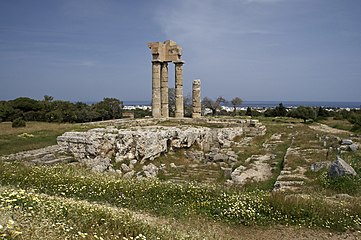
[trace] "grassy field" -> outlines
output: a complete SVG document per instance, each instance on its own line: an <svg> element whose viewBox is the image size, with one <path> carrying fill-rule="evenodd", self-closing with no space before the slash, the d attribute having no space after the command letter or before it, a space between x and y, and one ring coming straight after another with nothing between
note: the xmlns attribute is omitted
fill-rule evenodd
<svg viewBox="0 0 361 240"><path fill-rule="evenodd" d="M67 131L83 131L90 128L87 125L73 124L45 123L47 122L27 122L26 127L18 128L11 128L11 122L0 122L0 156L18 152L40 148L56 144L56 137L62 134Z"/></svg>
<svg viewBox="0 0 361 240"><path fill-rule="evenodd" d="M325 124L333 128L339 129L342 130L350 131L351 130L353 126L349 121L345 120L338 120L328 119L326 120L322 120L321 123Z"/></svg>
<svg viewBox="0 0 361 240"><path fill-rule="evenodd" d="M110 174L96 174L87 169L77 165L36 166L20 162L5 163L0 161L0 239L169 239L239 239L240 235L245 239L306 239L310 238L319 239L325 236L346 237L361 237L361 182L359 177L330 180L326 177L325 171L318 173L306 172L309 179L301 192L297 194L270 191L283 166L284 156L288 147L297 146L306 157L294 156L289 166L295 168L300 165L307 165L323 157L319 152L306 152L315 148L322 148L323 143L318 139L326 137L304 124L286 119L263 120L267 127L266 135L254 138L249 145L234 147L234 151L240 151L239 161L243 163L251 154L265 154L264 146L274 134L280 134L282 142L270 149L275 156L273 160L276 164L272 177L267 181L249 184L241 188L229 188L218 182L214 184L202 184L201 181L178 184L160 180L126 180ZM87 130L87 126L67 124L29 123L26 128L12 129L10 123L0 123L0 155L41 147L54 144L56 137L66 131L77 130ZM358 151L354 153L344 153L342 157L353 165L356 171L361 175L361 155ZM185 159L182 151L168 156L163 156L155 161L165 164L167 160L180 164L187 165L189 160ZM341 193L347 193L355 197L338 200L331 196Z"/></svg>

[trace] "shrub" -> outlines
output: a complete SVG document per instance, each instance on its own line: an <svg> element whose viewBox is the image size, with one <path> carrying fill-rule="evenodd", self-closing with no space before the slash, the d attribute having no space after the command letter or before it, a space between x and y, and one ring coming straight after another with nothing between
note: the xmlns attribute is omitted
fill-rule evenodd
<svg viewBox="0 0 361 240"><path fill-rule="evenodd" d="M26 127L26 123L24 119L20 118L15 118L17 119L13 120L12 125L13 128Z"/></svg>

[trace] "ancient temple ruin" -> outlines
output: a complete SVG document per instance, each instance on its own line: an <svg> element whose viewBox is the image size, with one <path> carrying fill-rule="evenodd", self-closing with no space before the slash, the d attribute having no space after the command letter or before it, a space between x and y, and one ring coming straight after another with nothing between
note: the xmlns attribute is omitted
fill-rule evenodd
<svg viewBox="0 0 361 240"><path fill-rule="evenodd" d="M175 118L184 118L183 99L183 67L184 61L181 60L182 48L173 41L172 40L168 40L164 42L154 42L148 43L148 47L151 49L152 53L152 116L155 118L165 118L169 117L168 92L168 62L173 62L175 66Z"/></svg>

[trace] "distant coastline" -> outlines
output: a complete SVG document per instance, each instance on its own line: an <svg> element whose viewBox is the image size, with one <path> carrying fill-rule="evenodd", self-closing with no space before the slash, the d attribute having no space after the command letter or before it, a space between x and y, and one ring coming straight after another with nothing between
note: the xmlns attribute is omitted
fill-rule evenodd
<svg viewBox="0 0 361 240"><path fill-rule="evenodd" d="M355 108L359 109L361 106L361 102L340 102L334 101L330 102L324 101L244 101L240 107L265 108L272 108L278 106L281 102L285 107L289 108L301 106L319 107L332 108ZM124 101L124 105L127 106L150 106L152 102L148 101ZM231 107L231 104L226 105Z"/></svg>

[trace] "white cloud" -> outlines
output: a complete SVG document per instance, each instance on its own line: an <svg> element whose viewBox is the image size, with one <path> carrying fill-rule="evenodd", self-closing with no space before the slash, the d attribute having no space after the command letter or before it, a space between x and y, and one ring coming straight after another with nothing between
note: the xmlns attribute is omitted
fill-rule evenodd
<svg viewBox="0 0 361 240"><path fill-rule="evenodd" d="M224 4L226 2L211 0L203 1L183 0L183 1L174 2L175 6L164 5L158 10L156 18L167 39L171 39L184 45L184 54L192 52L192 57L201 58L205 61L214 61L213 59L234 61L233 57L238 57L237 52L241 52L246 48L253 47L248 44L254 45L251 38L258 38L262 41L267 41L268 37L281 33L278 31L274 31L264 19L267 18L263 14L255 10L243 1L230 1ZM271 42L263 45L269 46L275 43Z"/></svg>

